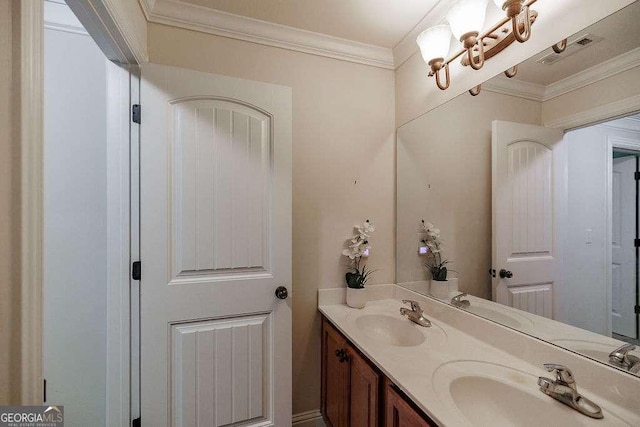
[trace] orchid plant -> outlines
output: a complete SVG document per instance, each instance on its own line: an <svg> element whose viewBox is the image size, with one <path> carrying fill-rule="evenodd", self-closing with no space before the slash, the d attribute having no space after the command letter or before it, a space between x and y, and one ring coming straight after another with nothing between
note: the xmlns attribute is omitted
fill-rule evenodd
<svg viewBox="0 0 640 427"><path fill-rule="evenodd" d="M433 280L438 281L446 281L448 271L446 267L451 261L442 259L442 249L443 245L440 239L440 230L437 228L430 222L422 220L421 223L421 228L426 235L426 236L421 242L427 246L429 253L429 258L424 264L425 266L431 273Z"/></svg>
<svg viewBox="0 0 640 427"><path fill-rule="evenodd" d="M350 288L360 289L364 288L373 271L362 263L362 258L368 255L368 252L371 248L369 241L371 234L376 229L368 219L363 224L354 227L355 235L348 242L348 248L343 251L343 255L349 258L351 271L347 272L345 276L347 285Z"/></svg>

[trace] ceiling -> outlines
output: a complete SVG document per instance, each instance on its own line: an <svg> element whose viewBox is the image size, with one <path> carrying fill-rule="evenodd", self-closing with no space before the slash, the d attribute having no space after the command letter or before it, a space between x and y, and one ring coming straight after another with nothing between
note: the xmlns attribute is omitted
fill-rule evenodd
<svg viewBox="0 0 640 427"><path fill-rule="evenodd" d="M550 65L541 64L536 61L552 52L550 48L519 65L518 73L515 79L544 86L550 85L568 77L572 76L578 72L597 65L623 54L640 46L640 1L636 1L630 5L570 37L569 41L576 40L587 34L604 39L596 43L562 59ZM535 24L532 29L535 33Z"/></svg>
<svg viewBox="0 0 640 427"><path fill-rule="evenodd" d="M242 16L350 40L388 48L393 48L438 4L440 0L182 0L188 3Z"/></svg>

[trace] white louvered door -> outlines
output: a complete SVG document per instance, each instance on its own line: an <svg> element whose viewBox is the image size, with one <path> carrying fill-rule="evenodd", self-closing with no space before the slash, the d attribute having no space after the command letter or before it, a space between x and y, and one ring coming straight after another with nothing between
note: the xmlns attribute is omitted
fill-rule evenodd
<svg viewBox="0 0 640 427"><path fill-rule="evenodd" d="M493 268L496 272L492 288L494 301L549 318L553 318L553 289L559 278L558 203L559 188L563 185L558 173L557 148L563 137L563 131L536 126L494 120L492 124L492 191L493 241L492 248ZM512 277L500 278L500 269L510 272Z"/></svg>
<svg viewBox="0 0 640 427"><path fill-rule="evenodd" d="M285 426L291 423L291 299L277 299L274 292L279 285L291 289L291 92L290 88L147 63L142 69L141 98L143 107L141 145L141 415L143 426Z"/></svg>

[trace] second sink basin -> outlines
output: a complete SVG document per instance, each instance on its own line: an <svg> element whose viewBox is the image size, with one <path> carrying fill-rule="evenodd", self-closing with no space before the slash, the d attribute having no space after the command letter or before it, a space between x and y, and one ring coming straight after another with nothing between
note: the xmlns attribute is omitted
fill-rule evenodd
<svg viewBox="0 0 640 427"><path fill-rule="evenodd" d="M355 321L356 326L372 338L383 341L391 345L398 346L405 346L407 347L421 345L425 340L425 336L416 328L420 327L404 319L400 319L383 314L366 314L358 317Z"/></svg>
<svg viewBox="0 0 640 427"><path fill-rule="evenodd" d="M604 420L598 420L587 417L540 392L537 385L537 376L515 369L493 363L469 361L459 361L445 364L437 369L433 377L433 387L440 400L452 410L460 413L467 425L488 426L516 426L531 427L547 425L551 426L630 425L608 411L603 406ZM602 407L606 402L597 401Z"/></svg>

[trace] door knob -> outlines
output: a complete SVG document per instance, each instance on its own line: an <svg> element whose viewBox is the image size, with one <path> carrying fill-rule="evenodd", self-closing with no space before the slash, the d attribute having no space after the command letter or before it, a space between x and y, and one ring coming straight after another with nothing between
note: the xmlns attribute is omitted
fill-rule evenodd
<svg viewBox="0 0 640 427"><path fill-rule="evenodd" d="M288 291L286 287L282 286L280 286L275 290L275 294L278 299L287 299L288 295Z"/></svg>
<svg viewBox="0 0 640 427"><path fill-rule="evenodd" d="M499 273L500 278L504 279L505 278L511 278L513 277L513 273L510 271L503 269L501 269Z"/></svg>

